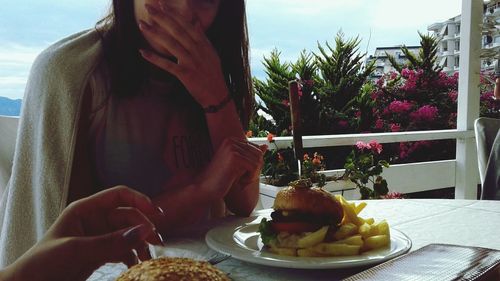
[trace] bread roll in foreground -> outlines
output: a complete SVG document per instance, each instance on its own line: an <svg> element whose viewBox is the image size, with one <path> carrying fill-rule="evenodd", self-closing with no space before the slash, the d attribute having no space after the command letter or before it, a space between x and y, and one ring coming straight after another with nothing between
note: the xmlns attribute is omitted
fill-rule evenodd
<svg viewBox="0 0 500 281"><path fill-rule="evenodd" d="M155 281L159 280L166 281L222 281L230 280L225 273L205 261L198 261L186 258L176 258L162 257L155 259L145 261L130 268L118 277L117 281Z"/></svg>

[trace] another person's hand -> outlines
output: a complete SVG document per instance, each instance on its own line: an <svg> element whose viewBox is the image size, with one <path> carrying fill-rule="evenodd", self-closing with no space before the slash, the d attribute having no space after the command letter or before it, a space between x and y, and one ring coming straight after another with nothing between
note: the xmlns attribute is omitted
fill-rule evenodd
<svg viewBox="0 0 500 281"><path fill-rule="evenodd" d="M108 262L123 262L130 266L139 262L133 250L137 252L141 260L150 258L147 242L159 245L163 243L152 222L157 216L162 216L161 210L154 206L148 197L126 187L120 186L96 194L87 198L74 202L67 207L48 231L45 237L13 264L7 268L4 273L4 280L86 280L95 269Z"/></svg>
<svg viewBox="0 0 500 281"><path fill-rule="evenodd" d="M222 70L220 59L215 49L210 41L207 37L199 20L189 20L184 16L172 9L167 9L163 7L159 9L150 5L145 5L152 22L151 24L144 21L140 22L139 26L145 37L155 45L162 49L164 53L170 54L175 57L175 61L166 58L151 50L141 50L141 53L144 58L153 64L177 77L183 84L196 101L204 108L214 104L218 104L228 95L228 91Z"/></svg>

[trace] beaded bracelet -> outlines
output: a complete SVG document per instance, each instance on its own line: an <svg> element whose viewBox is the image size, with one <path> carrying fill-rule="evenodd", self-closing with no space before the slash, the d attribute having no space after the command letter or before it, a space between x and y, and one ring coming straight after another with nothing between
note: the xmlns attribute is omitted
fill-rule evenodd
<svg viewBox="0 0 500 281"><path fill-rule="evenodd" d="M232 97L229 93L219 104L215 105L211 105L202 109L206 113L215 113L219 111L225 107L232 99Z"/></svg>

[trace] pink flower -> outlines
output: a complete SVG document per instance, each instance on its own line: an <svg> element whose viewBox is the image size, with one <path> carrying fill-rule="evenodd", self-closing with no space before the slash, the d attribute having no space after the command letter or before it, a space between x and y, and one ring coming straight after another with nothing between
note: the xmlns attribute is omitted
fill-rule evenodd
<svg viewBox="0 0 500 281"><path fill-rule="evenodd" d="M484 102L485 101L495 100L494 99L494 93L493 91L490 91L486 92L480 96L480 100Z"/></svg>
<svg viewBox="0 0 500 281"><path fill-rule="evenodd" d="M371 146L368 144L361 141L358 141L356 144L356 148L357 146L358 150L363 151L365 149L371 149Z"/></svg>
<svg viewBox="0 0 500 281"><path fill-rule="evenodd" d="M382 87L384 86L385 82L385 81L384 77L380 77L382 78L378 79L376 83L377 87L381 88Z"/></svg>
<svg viewBox="0 0 500 281"><path fill-rule="evenodd" d="M284 106L289 107L289 101L287 100L283 100L282 103Z"/></svg>
<svg viewBox="0 0 500 281"><path fill-rule="evenodd" d="M400 132L401 126L398 124L393 123L393 124L390 125L390 128L392 132Z"/></svg>
<svg viewBox="0 0 500 281"><path fill-rule="evenodd" d="M434 106L429 105L425 105L420 108L416 111L410 114L411 119L415 122L430 122L436 119L438 115L438 108Z"/></svg>
<svg viewBox="0 0 500 281"><path fill-rule="evenodd" d="M401 88L401 90L411 92L415 92L416 90L417 82L420 78L423 72L422 70L416 71L411 70L407 69L403 69L401 73L401 76L406 79L405 83L404 84Z"/></svg>
<svg viewBox="0 0 500 281"><path fill-rule="evenodd" d="M451 90L448 94L448 96L453 102L457 102L458 94L458 92L454 90L452 92Z"/></svg>
<svg viewBox="0 0 500 281"><path fill-rule="evenodd" d="M382 129L384 126L384 121L381 119L377 119L375 123L375 128L378 129Z"/></svg>
<svg viewBox="0 0 500 281"><path fill-rule="evenodd" d="M371 140L368 144L369 148L375 153L379 154L381 153L383 149L382 145L375 140Z"/></svg>
<svg viewBox="0 0 500 281"><path fill-rule="evenodd" d="M384 199L404 199L404 195L402 193L396 192L391 192L381 197Z"/></svg>
<svg viewBox="0 0 500 281"><path fill-rule="evenodd" d="M359 116L360 118L362 114L361 111L357 111L355 114L355 116L359 118Z"/></svg>
<svg viewBox="0 0 500 281"><path fill-rule="evenodd" d="M412 74L412 71L407 68L403 69L402 68L401 75L402 77L407 78Z"/></svg>
<svg viewBox="0 0 500 281"><path fill-rule="evenodd" d="M394 113L405 113L411 110L412 106L413 105L409 102L405 100L406 101L397 101L398 100L391 102L391 104L389 106L389 110Z"/></svg>
<svg viewBox="0 0 500 281"><path fill-rule="evenodd" d="M391 71L389 74L391 80L395 80L396 79L398 75L395 71Z"/></svg>

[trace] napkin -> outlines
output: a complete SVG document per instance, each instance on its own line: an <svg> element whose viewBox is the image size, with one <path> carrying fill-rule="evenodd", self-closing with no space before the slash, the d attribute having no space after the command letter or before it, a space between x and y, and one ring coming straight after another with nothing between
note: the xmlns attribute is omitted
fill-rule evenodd
<svg viewBox="0 0 500 281"><path fill-rule="evenodd" d="M382 280L423 281L449 281L454 280L473 281L500 280L500 251L491 249L476 247L442 244L430 244L420 249L395 259L386 262L343 280L345 281Z"/></svg>

